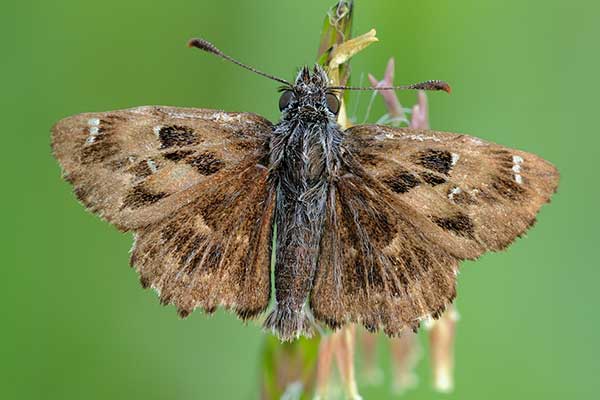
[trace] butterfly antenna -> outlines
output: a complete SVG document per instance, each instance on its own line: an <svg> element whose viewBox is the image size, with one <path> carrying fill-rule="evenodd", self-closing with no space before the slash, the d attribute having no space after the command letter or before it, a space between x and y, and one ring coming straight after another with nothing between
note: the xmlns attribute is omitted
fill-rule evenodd
<svg viewBox="0 0 600 400"><path fill-rule="evenodd" d="M330 87L330 89L337 90L377 90L375 91L384 90L417 90L444 91L451 94L451 88L449 84L443 81L437 80L430 80L424 82L408 85L399 86L383 87L356 87L338 86Z"/></svg>
<svg viewBox="0 0 600 400"><path fill-rule="evenodd" d="M206 40L199 38L195 38L188 41L188 47L197 48L207 52L218 56L252 72L265 77L284 84L288 86L292 86L290 82L272 75L265 73L243 63L225 54L214 45Z"/></svg>

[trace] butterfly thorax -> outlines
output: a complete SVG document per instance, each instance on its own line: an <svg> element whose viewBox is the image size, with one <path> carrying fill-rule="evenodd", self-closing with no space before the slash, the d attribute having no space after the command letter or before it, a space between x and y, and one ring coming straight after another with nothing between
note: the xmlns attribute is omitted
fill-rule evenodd
<svg viewBox="0 0 600 400"><path fill-rule="evenodd" d="M275 126L271 143L271 169L276 170L285 158L287 167L298 168L299 158L303 158L302 165L307 168L310 176L315 179L323 177L323 173L328 173L333 167L333 161L337 156L342 138L342 132L336 121L336 114L329 109L327 97L333 95L328 88L329 78L321 67L316 65L311 73L307 66L301 69L293 86L284 88L284 103L279 105L282 109L282 117L279 123Z"/></svg>

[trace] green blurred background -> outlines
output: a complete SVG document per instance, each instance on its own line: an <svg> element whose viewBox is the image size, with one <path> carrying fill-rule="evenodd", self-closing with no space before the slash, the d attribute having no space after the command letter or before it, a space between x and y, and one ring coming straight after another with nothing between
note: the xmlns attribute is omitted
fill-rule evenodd
<svg viewBox="0 0 600 400"><path fill-rule="evenodd" d="M81 208L49 152L49 129L58 119L77 113L151 104L190 106L256 112L274 120L278 117L276 84L184 46L189 37L203 35L242 60L290 79L299 65L314 62L324 11L336 1L182 1L153 2L128 0L7 2L3 3L0 28L2 44L1 78L3 211L1 237L3 252L0 334L0 399L257 399L262 334L255 324L244 326L232 316L220 312L209 319L198 312L182 322L172 308L161 308L153 292L141 290L136 274L127 266L131 235L122 234ZM543 208L536 227L504 253L488 255L463 267L457 304L461 315L456 346L456 392L447 397L431 391L427 358L419 365L420 387L405 396L410 399L584 399L597 397L600 262L593 253L598 244L598 176L597 83L600 31L598 2L546 0L490 2L422 0L357 0L354 34L376 27L380 40L353 60L354 84L368 71L381 76L389 56L397 57L397 83L443 78L453 85L453 95L430 95L432 127L466 133L539 154L557 165L562 175L560 188L551 205ZM391 399L389 373L383 386L360 388L365 399ZM402 93L400 98L407 106L414 102L414 93ZM375 119L385 112L379 99L372 114ZM367 94L359 107L359 121L364 115ZM389 360L382 347L383 366Z"/></svg>

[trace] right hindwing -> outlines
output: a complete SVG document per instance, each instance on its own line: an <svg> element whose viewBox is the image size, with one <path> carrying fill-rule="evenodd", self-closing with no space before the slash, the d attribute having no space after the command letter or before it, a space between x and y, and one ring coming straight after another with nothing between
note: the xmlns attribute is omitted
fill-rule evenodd
<svg viewBox="0 0 600 400"><path fill-rule="evenodd" d="M399 335L405 328L416 329L425 318L439 316L455 296L455 285L458 260L438 245L428 232L432 224L405 204L389 195L388 191L358 164L350 159L345 172L330 188L325 226L320 250L319 263L310 300L311 309L316 319L335 329L350 322L361 323L370 331L382 330L390 336Z"/></svg>

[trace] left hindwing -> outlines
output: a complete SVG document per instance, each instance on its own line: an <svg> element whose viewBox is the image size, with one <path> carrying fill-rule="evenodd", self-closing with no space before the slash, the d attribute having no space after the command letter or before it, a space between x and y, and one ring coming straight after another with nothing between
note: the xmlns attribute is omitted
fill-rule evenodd
<svg viewBox="0 0 600 400"><path fill-rule="evenodd" d="M548 201L557 188L559 175L554 166L536 155L508 148L465 135L437 132L428 130L400 129L374 125L363 125L354 127L346 131L345 149L354 156L366 171L382 183L398 198L442 228L443 233L438 242L445 245L451 253L461 258L474 258L489 250L501 250L526 231L535 221L535 216L542 205Z"/></svg>

